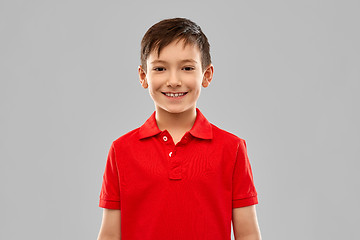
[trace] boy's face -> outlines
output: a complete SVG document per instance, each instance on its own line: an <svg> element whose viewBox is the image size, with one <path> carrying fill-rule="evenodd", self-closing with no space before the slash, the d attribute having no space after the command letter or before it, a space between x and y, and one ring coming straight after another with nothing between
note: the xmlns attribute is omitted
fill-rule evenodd
<svg viewBox="0 0 360 240"><path fill-rule="evenodd" d="M206 87L208 86L212 79L213 73L213 66L211 65L202 71L201 64L201 54L199 49L196 45L188 44L185 47L183 39L179 41L175 40L161 50L159 57L156 51L151 51L147 60L147 68L145 72L140 65L139 68L139 76L141 85L145 88L149 88L149 92L155 104L157 110L160 108L171 113L180 113L196 107L196 103L200 95L201 90L201 86ZM167 93L186 93L182 96L174 97L164 95Z"/></svg>

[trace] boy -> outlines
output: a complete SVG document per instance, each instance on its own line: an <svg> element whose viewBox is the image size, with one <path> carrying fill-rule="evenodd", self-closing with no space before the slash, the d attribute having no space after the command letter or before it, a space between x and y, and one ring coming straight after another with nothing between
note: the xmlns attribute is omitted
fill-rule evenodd
<svg viewBox="0 0 360 240"><path fill-rule="evenodd" d="M131 131L113 141L107 159L100 196L99 206L104 208L102 223L98 239L149 240L230 240L232 219L235 239L261 239L257 220L255 206L258 202L251 169L246 150L246 144L244 140L211 124L195 105L200 94L201 86L206 87L210 84L213 74L208 40L198 25L188 19L176 18L163 20L152 26L143 37L141 45L141 64L138 69L140 82L143 88L148 88L156 109L142 126Z"/></svg>

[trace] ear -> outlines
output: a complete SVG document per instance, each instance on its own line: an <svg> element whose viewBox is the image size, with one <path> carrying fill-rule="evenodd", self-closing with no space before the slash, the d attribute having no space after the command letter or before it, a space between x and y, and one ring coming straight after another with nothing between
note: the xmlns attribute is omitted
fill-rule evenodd
<svg viewBox="0 0 360 240"><path fill-rule="evenodd" d="M141 65L139 65L138 70L139 77L140 83L142 86L142 87L146 89L148 86L147 82L146 73L144 69L143 69Z"/></svg>
<svg viewBox="0 0 360 240"><path fill-rule="evenodd" d="M212 80L213 76L214 68L212 64L210 64L205 70L203 74L203 78L202 85L204 88L208 87L210 83Z"/></svg>

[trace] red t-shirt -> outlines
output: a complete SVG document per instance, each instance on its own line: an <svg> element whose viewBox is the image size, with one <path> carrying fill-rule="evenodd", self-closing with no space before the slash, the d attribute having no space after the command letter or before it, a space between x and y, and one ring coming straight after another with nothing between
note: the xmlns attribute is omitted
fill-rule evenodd
<svg viewBox="0 0 360 240"><path fill-rule="evenodd" d="M155 111L142 126L127 133L113 141L107 159L100 196L99 207L113 209L121 209L121 234L122 240L213 240L231 240L231 228L232 208L241 207L258 204L257 194L253 181L252 172L247 153L245 141L233 134L219 128L208 121L197 107L197 115L193 127L182 137L181 141L175 145L170 134L167 130L161 131L156 124Z"/></svg>

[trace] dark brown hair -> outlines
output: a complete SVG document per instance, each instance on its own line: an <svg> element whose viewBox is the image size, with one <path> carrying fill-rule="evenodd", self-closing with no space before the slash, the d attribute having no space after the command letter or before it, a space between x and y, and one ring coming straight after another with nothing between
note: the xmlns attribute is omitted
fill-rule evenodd
<svg viewBox="0 0 360 240"><path fill-rule="evenodd" d="M207 38L198 25L190 20L185 18L173 18L169 19L165 19L157 23L150 27L143 37L141 44L141 64L145 72L147 66L146 61L152 51L157 51L158 57L162 49L171 43L175 40L184 40L185 45L190 44L194 44L199 47L201 55L201 62L203 71L211 64L210 45Z"/></svg>

